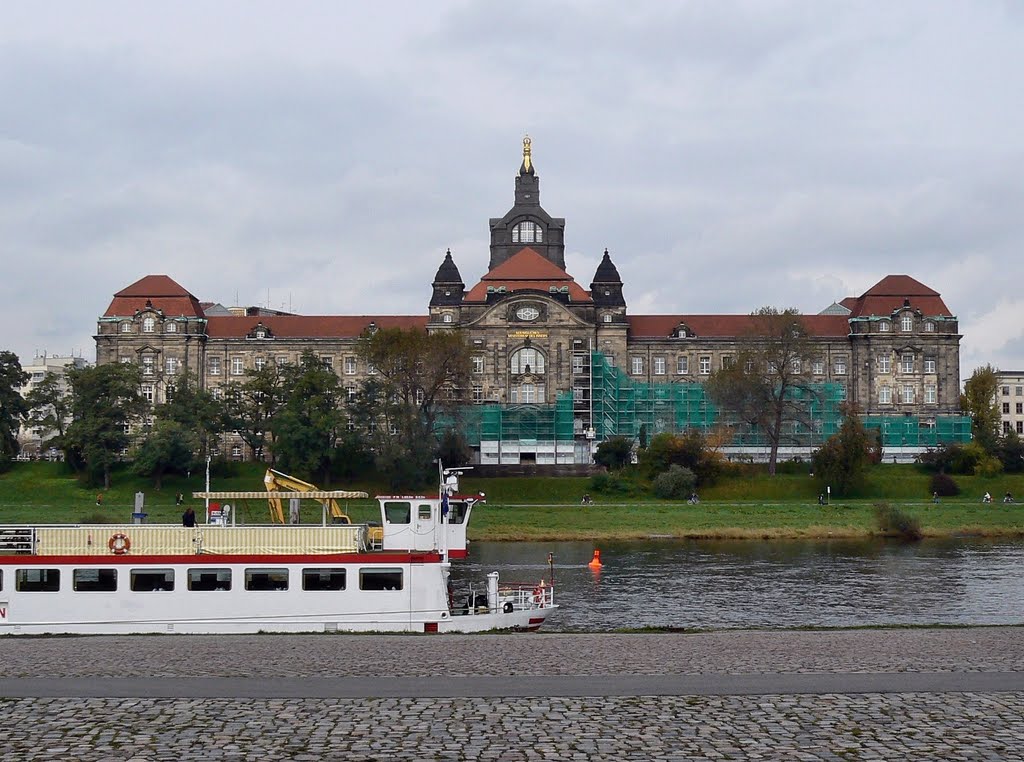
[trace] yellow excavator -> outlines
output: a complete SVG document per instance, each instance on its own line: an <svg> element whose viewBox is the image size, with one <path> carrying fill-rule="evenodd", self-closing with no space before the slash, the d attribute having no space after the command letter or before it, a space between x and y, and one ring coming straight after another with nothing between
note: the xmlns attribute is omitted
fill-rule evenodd
<svg viewBox="0 0 1024 762"><path fill-rule="evenodd" d="M304 496L321 503L329 511L334 523L341 524L349 524L353 523L350 518L342 509L335 496L343 498L366 498L366 492L351 492L331 491L329 496L325 496L318 487L295 477L272 469L267 469L264 480L268 496L271 521L280 524L286 524L285 516L282 506L282 498L277 494L282 492L305 493L311 493Z"/></svg>

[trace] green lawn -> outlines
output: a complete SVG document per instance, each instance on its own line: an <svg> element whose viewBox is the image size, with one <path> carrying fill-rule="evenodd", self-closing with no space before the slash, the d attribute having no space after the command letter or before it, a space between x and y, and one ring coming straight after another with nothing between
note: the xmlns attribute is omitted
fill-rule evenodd
<svg viewBox="0 0 1024 762"><path fill-rule="evenodd" d="M646 495L637 497L609 496L591 492L587 478L463 478L463 492L485 491L488 503L475 509L469 535L476 540L628 539L655 536L694 537L853 537L869 535L874 529L872 505L883 499L918 517L927 536L966 534L1024 536L1024 504L1005 505L998 501L1006 491L1024 498L1024 475L990 478L955 476L963 494L932 504L928 490L929 476L911 466L885 465L873 467L863 496L855 500L833 500L831 506L817 506L818 484L807 474L781 474L773 478L762 472L728 480L702 491L699 505L658 500ZM0 477L0 523L130 522L135 493L142 490L150 522L178 522L182 509L174 504L176 492L182 492L201 514L201 502L191 499L191 492L204 489L204 474L167 479L159 492L147 481L127 473L115 473L111 490L103 491L103 506L94 505L98 490L83 486L58 463L18 463ZM262 490L264 466L240 463L234 476L212 478L212 490ZM240 522L264 523L270 520L266 502L255 499L235 506ZM373 500L347 501L345 508L355 521L378 520L377 506ZM378 483L320 484L322 488L365 490L371 495L390 491ZM321 509L313 502L303 501L303 522L319 522ZM580 496L590 491L596 503L592 506L579 506ZM984 506L979 499L988 490L998 502Z"/></svg>

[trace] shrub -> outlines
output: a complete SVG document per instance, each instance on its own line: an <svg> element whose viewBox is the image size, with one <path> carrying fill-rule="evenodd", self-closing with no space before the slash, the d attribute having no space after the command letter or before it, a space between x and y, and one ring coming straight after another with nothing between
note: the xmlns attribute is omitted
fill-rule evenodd
<svg viewBox="0 0 1024 762"><path fill-rule="evenodd" d="M686 499L693 493L693 489L696 483L696 476L690 469L677 465L671 465L668 470L658 475L653 482L653 491L656 496L663 499Z"/></svg>
<svg viewBox="0 0 1024 762"><path fill-rule="evenodd" d="M604 494L617 495L630 495L634 494L638 491L636 485L630 481L614 475L606 473L599 473L593 475L590 480L590 491Z"/></svg>
<svg viewBox="0 0 1024 762"><path fill-rule="evenodd" d="M681 434L661 433L652 438L648 447L640 452L640 462L649 479L667 471L672 465L684 466L695 473L698 483L703 486L714 484L723 469L723 460L720 453L708 446L707 437L699 429L690 429Z"/></svg>
<svg viewBox="0 0 1024 762"><path fill-rule="evenodd" d="M952 477L943 473L937 473L932 476L930 483L930 488L933 493L941 497L952 497L960 494L960 489Z"/></svg>
<svg viewBox="0 0 1024 762"><path fill-rule="evenodd" d="M875 504L874 511L877 526L881 533L890 536L898 536L906 540L920 540L923 536L918 518L884 502Z"/></svg>
<svg viewBox="0 0 1024 762"><path fill-rule="evenodd" d="M974 474L978 476L987 477L992 477L1000 474L1003 470L1003 463L999 458L992 456L985 456L976 463L974 469Z"/></svg>

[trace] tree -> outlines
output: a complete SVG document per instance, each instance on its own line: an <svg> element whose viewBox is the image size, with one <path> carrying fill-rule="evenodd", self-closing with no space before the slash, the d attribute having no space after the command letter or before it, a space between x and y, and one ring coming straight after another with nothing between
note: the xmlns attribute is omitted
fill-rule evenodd
<svg viewBox="0 0 1024 762"><path fill-rule="evenodd" d="M148 405L140 393L141 367L132 363L112 363L89 368L69 368L66 375L71 386L73 399L72 406L74 421L69 425L65 438L67 446L74 449L84 462L92 478L101 475L104 488L110 488L110 468L130 442L128 431L131 421L147 411Z"/></svg>
<svg viewBox="0 0 1024 762"><path fill-rule="evenodd" d="M631 462L633 447L633 439L622 436L614 436L602 441L598 446L594 458L596 463L605 467L610 471L620 470Z"/></svg>
<svg viewBox="0 0 1024 762"><path fill-rule="evenodd" d="M991 454L996 451L1000 434L1001 416L996 397L998 383L996 375L998 371L989 364L975 369L971 376L965 383L964 392L961 396L961 408L972 417L972 433L975 441L979 443L986 452Z"/></svg>
<svg viewBox="0 0 1024 762"><path fill-rule="evenodd" d="M1024 442L1016 432L1010 431L1001 438L997 451L997 455L1003 464L1004 471L1008 473L1018 473L1024 470Z"/></svg>
<svg viewBox="0 0 1024 762"><path fill-rule="evenodd" d="M257 459L262 459L268 437L272 437L272 420L283 402L283 389L281 371L275 364L267 364L262 369L246 371L246 381L240 384L232 383L226 387L224 399L224 429L235 431L256 455Z"/></svg>
<svg viewBox="0 0 1024 762"><path fill-rule="evenodd" d="M653 479L666 472L674 465L684 467L695 474L697 483L703 486L714 483L721 471L722 466L720 453L708 446L706 435L698 429L689 429L681 434L665 432L655 435L646 449L639 452L640 463L649 478Z"/></svg>
<svg viewBox="0 0 1024 762"><path fill-rule="evenodd" d="M735 362L711 374L706 386L707 393L727 414L763 432L770 446L769 473L775 475L779 447L786 434L786 429L795 425L809 426L809 408L815 394L810 382L808 373L812 350L806 328L799 313L791 308L781 311L773 307L764 307L752 314L750 331L738 339L739 349Z"/></svg>
<svg viewBox="0 0 1024 762"><path fill-rule="evenodd" d="M271 425L274 437L274 456L286 469L302 474L316 475L322 483L329 480L331 463L344 419L341 407L339 378L313 353L305 352L297 365L289 365L282 369L282 397L284 401L273 417Z"/></svg>
<svg viewBox="0 0 1024 762"><path fill-rule="evenodd" d="M823 487L830 486L836 494L846 496L856 493L864 484L867 468L871 461L872 437L864 426L853 405L845 405L843 409L843 421L838 432L827 440L812 456L812 468L818 480Z"/></svg>
<svg viewBox="0 0 1024 762"><path fill-rule="evenodd" d="M29 409L27 420L30 425L53 435L42 441L41 446L44 450L50 447L64 448L64 438L72 417L72 396L68 392L59 374L48 370L41 381L33 387L25 398Z"/></svg>
<svg viewBox="0 0 1024 762"><path fill-rule="evenodd" d="M29 380L29 376L24 372L16 355L9 351L0 351L0 466L5 465L18 454L20 448L17 437L21 422L28 409L26 402L19 390Z"/></svg>
<svg viewBox="0 0 1024 762"><path fill-rule="evenodd" d="M389 477L393 484L401 480L425 480L432 471L431 462L437 451L436 425L443 414L457 424L459 406L468 383L471 365L470 348L459 332L426 333L416 329L405 330L394 328L364 333L359 342L359 353L374 373L365 381L350 411L366 430L375 452L378 469Z"/></svg>
<svg viewBox="0 0 1024 762"><path fill-rule="evenodd" d="M139 475L153 477L156 490L161 489L163 476L168 472L185 473L193 466L196 453L200 445L200 435L174 420L161 419L156 422L135 454L133 465L133 470Z"/></svg>
<svg viewBox="0 0 1024 762"><path fill-rule="evenodd" d="M157 419L177 423L185 430L192 433L195 441L194 454L200 460L205 460L216 437L224 431L226 419L225 407L222 402L213 397L209 391L200 389L194 376L186 370L174 380L173 384L168 384L165 403L156 408L155 415Z"/></svg>

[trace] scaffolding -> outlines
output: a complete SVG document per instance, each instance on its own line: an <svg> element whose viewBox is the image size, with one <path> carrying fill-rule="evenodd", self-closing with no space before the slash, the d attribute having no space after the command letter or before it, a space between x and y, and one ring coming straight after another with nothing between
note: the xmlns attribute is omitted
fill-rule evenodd
<svg viewBox="0 0 1024 762"><path fill-rule="evenodd" d="M764 432L719 409L706 395L704 385L698 382L645 383L631 377L598 352L584 351L574 354L572 391L559 393L554 404L492 404L467 406L460 411L459 424L470 446L479 447L482 463L515 464L528 460L538 463L590 463L592 444L616 436L638 439L645 433L648 437L664 432L677 433L695 429L705 432L720 431L726 448L758 448L768 445ZM799 448L815 448L840 430L846 387L837 383L820 383L792 391L792 400L802 413L786 425L781 444ZM919 416L895 414L862 416L866 428L880 430L884 447L930 447L971 440L971 419L967 416Z"/></svg>

